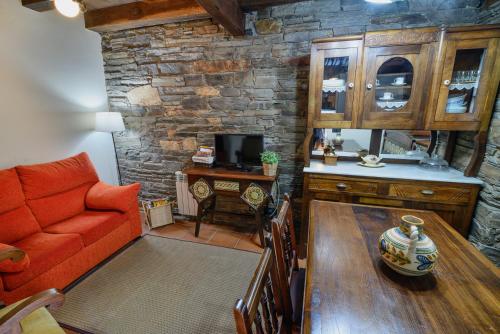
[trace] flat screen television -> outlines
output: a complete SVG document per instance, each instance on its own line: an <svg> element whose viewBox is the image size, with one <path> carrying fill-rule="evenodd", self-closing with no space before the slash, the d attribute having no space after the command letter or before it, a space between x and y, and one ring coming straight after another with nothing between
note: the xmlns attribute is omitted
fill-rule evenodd
<svg viewBox="0 0 500 334"><path fill-rule="evenodd" d="M262 135L230 134L215 134L215 147L216 165L225 167L243 169L248 170L261 165L260 156L264 148L264 141Z"/></svg>

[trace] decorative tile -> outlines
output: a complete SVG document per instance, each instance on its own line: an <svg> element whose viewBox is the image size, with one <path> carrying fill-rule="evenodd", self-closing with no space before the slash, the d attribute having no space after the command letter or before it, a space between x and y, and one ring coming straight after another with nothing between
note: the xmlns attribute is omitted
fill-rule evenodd
<svg viewBox="0 0 500 334"><path fill-rule="evenodd" d="M243 193L241 196L241 199L250 206L254 209L257 210L265 203L269 196L266 192L260 185L253 183L251 183Z"/></svg>
<svg viewBox="0 0 500 334"><path fill-rule="evenodd" d="M199 204L214 194L213 190L206 180L202 178L200 178L194 183L189 187L189 189L195 199Z"/></svg>

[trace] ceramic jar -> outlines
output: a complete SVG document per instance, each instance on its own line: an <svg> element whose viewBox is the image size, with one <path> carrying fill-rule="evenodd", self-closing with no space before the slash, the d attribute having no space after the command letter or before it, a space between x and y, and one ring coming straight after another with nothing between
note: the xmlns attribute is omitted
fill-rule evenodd
<svg viewBox="0 0 500 334"><path fill-rule="evenodd" d="M392 228L384 232L379 239L379 248L383 261L392 269L401 274L409 276L420 276L429 272L435 267L438 256L438 252L434 243L423 231L424 220L411 215L406 215L401 218L400 226Z"/></svg>

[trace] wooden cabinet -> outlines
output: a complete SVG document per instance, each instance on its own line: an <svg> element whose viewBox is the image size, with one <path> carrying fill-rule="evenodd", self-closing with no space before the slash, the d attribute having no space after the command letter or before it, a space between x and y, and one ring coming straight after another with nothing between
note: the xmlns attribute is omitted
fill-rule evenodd
<svg viewBox="0 0 500 334"><path fill-rule="evenodd" d="M311 66L310 95L309 106L315 127L320 128L327 128L333 126L347 128L355 127L356 123L357 109L357 97L360 75L362 48L362 41L358 39L349 40L327 43L313 44L311 52Z"/></svg>
<svg viewBox="0 0 500 334"><path fill-rule="evenodd" d="M417 129L422 128L424 116L424 105L426 101L427 95L422 93L426 91L426 84L431 75L432 61L437 40L437 29L421 29L416 31L409 30L396 34L380 35L376 33L368 33L365 42L364 54L362 106L359 125L361 128L390 129ZM425 34L425 43L420 34ZM392 44L408 44L406 45L390 45Z"/></svg>
<svg viewBox="0 0 500 334"><path fill-rule="evenodd" d="M484 130L488 127L500 75L499 47L500 25L457 28L441 29L435 27L369 32L362 35L336 37L314 41L312 46L308 119L308 128L359 128L382 129L425 129L458 131L463 130Z"/></svg>
<svg viewBox="0 0 500 334"><path fill-rule="evenodd" d="M308 208L310 200L317 199L368 205L395 207L435 211L448 223L465 237L467 237L480 185L474 184L408 180L364 177L356 177L326 174L304 173L303 215L301 233L301 240L305 240L306 236L308 217Z"/></svg>
<svg viewBox="0 0 500 334"><path fill-rule="evenodd" d="M457 27L454 32L450 32L445 35L441 53L436 64L436 71L432 91L433 95L428 109L427 128L448 130L487 131L498 87L500 72L500 49L499 51L500 29L459 32Z"/></svg>

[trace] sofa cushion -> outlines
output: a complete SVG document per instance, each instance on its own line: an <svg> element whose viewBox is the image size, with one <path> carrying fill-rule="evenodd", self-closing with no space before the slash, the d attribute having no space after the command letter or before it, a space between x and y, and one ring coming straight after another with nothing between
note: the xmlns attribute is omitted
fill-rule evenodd
<svg viewBox="0 0 500 334"><path fill-rule="evenodd" d="M13 290L41 274L74 255L83 248L83 242L81 238L78 234L51 234L42 232L34 234L13 244L16 247L21 249L27 253L30 259L30 266L22 272L16 273L4 273L2 276L4 287L8 290Z"/></svg>
<svg viewBox="0 0 500 334"><path fill-rule="evenodd" d="M32 234L41 230L30 210L25 204L25 199L16 170L10 169L0 170L0 243L10 244Z"/></svg>
<svg viewBox="0 0 500 334"><path fill-rule="evenodd" d="M27 206L24 205L16 209L0 214L0 243L11 244L28 236L41 231L41 228L30 210Z"/></svg>
<svg viewBox="0 0 500 334"><path fill-rule="evenodd" d="M115 186L107 184L101 181L91 187L86 196L86 205L88 208L102 210L117 210L123 212L127 212L131 207L134 202L137 202L137 196L140 189L140 184L136 183L124 186Z"/></svg>
<svg viewBox="0 0 500 334"><path fill-rule="evenodd" d="M75 233L79 234L82 237L85 247L92 244L106 235L111 232L127 220L127 216L118 212L110 211L84 211L76 216L61 222L52 225L44 229L44 232L56 234Z"/></svg>
<svg viewBox="0 0 500 334"><path fill-rule="evenodd" d="M54 162L27 166L20 166L16 167L28 205L36 218L42 227L61 221L70 217L76 215L84 210L84 202L86 193L90 187L98 181L96 172L86 152L67 159Z"/></svg>
<svg viewBox="0 0 500 334"><path fill-rule="evenodd" d="M98 177L90 159L86 153L80 153L80 154L66 159L53 162L26 166L17 166L16 168L24 191L25 197L29 200L41 198L70 190L87 183L97 183Z"/></svg>
<svg viewBox="0 0 500 334"><path fill-rule="evenodd" d="M0 170L0 214L20 207L25 204L25 199L19 179L16 171L14 168L8 169Z"/></svg>
<svg viewBox="0 0 500 334"><path fill-rule="evenodd" d="M28 267L30 263L29 257L26 253L23 258L19 261L15 262L8 258L2 261L0 261L0 272L19 272L24 270ZM0 252L8 250L13 248L13 246L1 243L0 244Z"/></svg>
<svg viewBox="0 0 500 334"><path fill-rule="evenodd" d="M85 210L85 196L92 184L85 184L73 189L53 195L33 200L28 200L29 207L30 207L42 229L52 224L57 223L81 213Z"/></svg>

